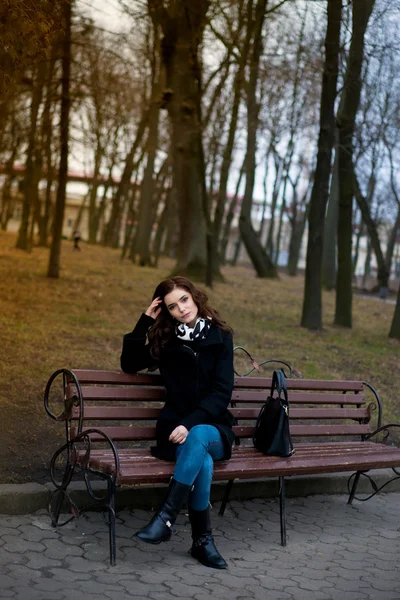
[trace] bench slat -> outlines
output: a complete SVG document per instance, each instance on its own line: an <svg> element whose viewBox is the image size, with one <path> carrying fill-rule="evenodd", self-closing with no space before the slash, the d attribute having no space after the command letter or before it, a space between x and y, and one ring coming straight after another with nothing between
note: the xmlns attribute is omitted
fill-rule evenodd
<svg viewBox="0 0 400 600"><path fill-rule="evenodd" d="M109 384L132 385L162 385L161 375L157 373L141 373L130 375L121 371L93 370L71 369L81 384Z"/></svg>
<svg viewBox="0 0 400 600"><path fill-rule="evenodd" d="M126 374L121 371L91 370L77 369L73 371L81 384L109 384L132 385L162 385L161 375L157 373L142 373L131 375ZM357 381L298 379L287 379L287 386L289 390L307 390L330 391L348 391L361 392L363 389L363 381ZM253 389L260 388L264 389L271 386L271 378L261 377L235 377L235 388L248 388Z"/></svg>
<svg viewBox="0 0 400 600"><path fill-rule="evenodd" d="M372 432L368 424L327 424L301 425L293 424L290 429L292 436L299 436L303 437L308 436L330 436L353 435L364 435ZM156 428L151 426L150 427L134 426L127 426L123 427L100 427L113 441L155 440L156 434ZM251 438L253 434L253 426L234 426L233 429L237 437ZM102 437L97 434L93 434L90 438L96 441L102 441ZM71 428L71 437L73 438L76 434L76 428ZM91 428L84 427L83 432Z"/></svg>
<svg viewBox="0 0 400 600"><path fill-rule="evenodd" d="M328 391L346 391L363 392L363 381L329 380L297 379L286 379L286 381L288 390L305 390ZM236 377L234 380L234 388L270 388L272 380L270 378L258 377Z"/></svg>
<svg viewBox="0 0 400 600"><path fill-rule="evenodd" d="M85 406L84 413L84 420L134 420L157 419L161 409L154 407L109 406ZM312 408L290 408L290 419L352 419L356 420L369 419L369 410L366 408L359 409L355 408L350 409L346 408L320 408L316 409ZM230 410L235 417L241 419L256 419L260 410L259 408L231 408ZM79 409L74 407L72 415L73 420L79 418Z"/></svg>
<svg viewBox="0 0 400 600"><path fill-rule="evenodd" d="M308 436L330 436L353 435L365 435L372 432L368 424L315 424L309 425L291 424L290 429L291 435L294 437L299 436L303 437ZM237 437L252 437L254 428L249 426L245 427L237 426L233 428Z"/></svg>
<svg viewBox="0 0 400 600"><path fill-rule="evenodd" d="M400 465L400 449L370 442L352 443L347 445L339 442L330 444L300 445L296 447L296 454L290 458L266 457L252 448L234 448L232 459L228 461L216 462L214 466L214 480L224 480L233 478L248 479L266 476L311 474L325 472L351 471ZM148 454L148 449L139 449L128 451L120 451L120 469L119 484L128 485L138 483L148 483L167 482L174 469L174 464L158 460ZM111 453L97 454L93 451L91 463L91 467L103 471L112 472L113 464ZM84 453L80 453L80 458L84 457Z"/></svg>
<svg viewBox="0 0 400 600"><path fill-rule="evenodd" d="M143 386L135 388L119 387L83 387L82 392L84 400L91 401L113 401L126 401L130 400L137 401L145 400L156 401L163 401L165 398L166 392L164 387L141 387ZM72 395L75 393L72 385L68 393Z"/></svg>
<svg viewBox="0 0 400 600"><path fill-rule="evenodd" d="M360 405L365 403L365 396L361 394L332 394L324 393L320 394L313 392L308 393L289 391L288 396L290 403L295 404L353 404ZM268 394L264 391L247 391L242 390L238 391L235 389L232 395L232 401L236 404L242 403L257 402L261 403L265 401Z"/></svg>
<svg viewBox="0 0 400 600"><path fill-rule="evenodd" d="M160 401L165 399L165 388L161 386L155 387L112 387L86 386L82 388L84 400L91 401L140 401L144 400L149 401ZM361 394L333 394L323 393L319 394L314 392L307 393L289 391L289 402L296 404L353 404L360 405L365 403L365 396ZM238 391L234 390L231 399L235 404L252 402L253 403L263 403L267 397L268 391L264 390L253 391L243 390ZM67 398L72 396L77 393L73 386L69 386L67 392Z"/></svg>

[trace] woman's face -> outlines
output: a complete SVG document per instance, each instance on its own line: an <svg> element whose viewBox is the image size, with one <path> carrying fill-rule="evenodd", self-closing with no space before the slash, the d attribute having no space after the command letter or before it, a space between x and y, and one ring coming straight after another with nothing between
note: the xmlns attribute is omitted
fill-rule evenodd
<svg viewBox="0 0 400 600"><path fill-rule="evenodd" d="M196 303L195 303L191 294L183 288L176 288L164 297L164 302L171 316L180 322L188 325L189 326L193 326L198 316L198 309Z"/></svg>

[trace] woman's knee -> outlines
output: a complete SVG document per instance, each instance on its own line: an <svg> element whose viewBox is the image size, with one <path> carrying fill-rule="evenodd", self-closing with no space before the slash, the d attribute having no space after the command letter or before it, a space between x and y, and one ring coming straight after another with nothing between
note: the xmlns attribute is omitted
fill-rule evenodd
<svg viewBox="0 0 400 600"><path fill-rule="evenodd" d="M186 439L186 442L197 444L207 445L209 440L210 428L213 426L201 424L195 426L191 428Z"/></svg>

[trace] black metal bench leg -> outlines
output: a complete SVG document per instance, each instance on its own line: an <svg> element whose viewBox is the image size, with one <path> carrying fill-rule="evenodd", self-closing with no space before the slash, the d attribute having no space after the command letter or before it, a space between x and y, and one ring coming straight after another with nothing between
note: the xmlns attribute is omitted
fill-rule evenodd
<svg viewBox="0 0 400 600"><path fill-rule="evenodd" d="M52 516L52 526L55 527L57 526L61 511L64 497L64 493L60 491L59 496L57 500L56 507L54 514Z"/></svg>
<svg viewBox="0 0 400 600"><path fill-rule="evenodd" d="M109 524L108 522L109 530L109 536L110 558L110 565L115 567L116 561L116 545L115 522L115 490L114 486L110 480L108 480L108 484L109 502L108 506L109 518Z"/></svg>
<svg viewBox="0 0 400 600"><path fill-rule="evenodd" d="M286 517L285 494L285 482L284 477L279 477L279 486L280 508L280 516L281 538L281 544L284 548L286 545Z"/></svg>
<svg viewBox="0 0 400 600"><path fill-rule="evenodd" d="M352 487L350 491L349 499L348 500L348 504L352 504L356 491L360 477L362 473L361 471L357 471L356 473Z"/></svg>
<svg viewBox="0 0 400 600"><path fill-rule="evenodd" d="M223 498L219 512L219 515L223 517L225 510L234 481L235 480L229 480L225 488L225 490Z"/></svg>

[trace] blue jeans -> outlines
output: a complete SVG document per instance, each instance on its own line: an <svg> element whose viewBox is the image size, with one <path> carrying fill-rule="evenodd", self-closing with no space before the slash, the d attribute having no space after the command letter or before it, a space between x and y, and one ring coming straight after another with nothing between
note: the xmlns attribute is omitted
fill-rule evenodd
<svg viewBox="0 0 400 600"><path fill-rule="evenodd" d="M195 487L190 495L190 507L198 512L206 509L209 503L211 485L213 474L213 461L222 459L224 455L224 448L221 436L217 428L211 425L196 425L189 432L188 436L183 444L178 444L176 452L177 459L173 477L177 482Z"/></svg>

